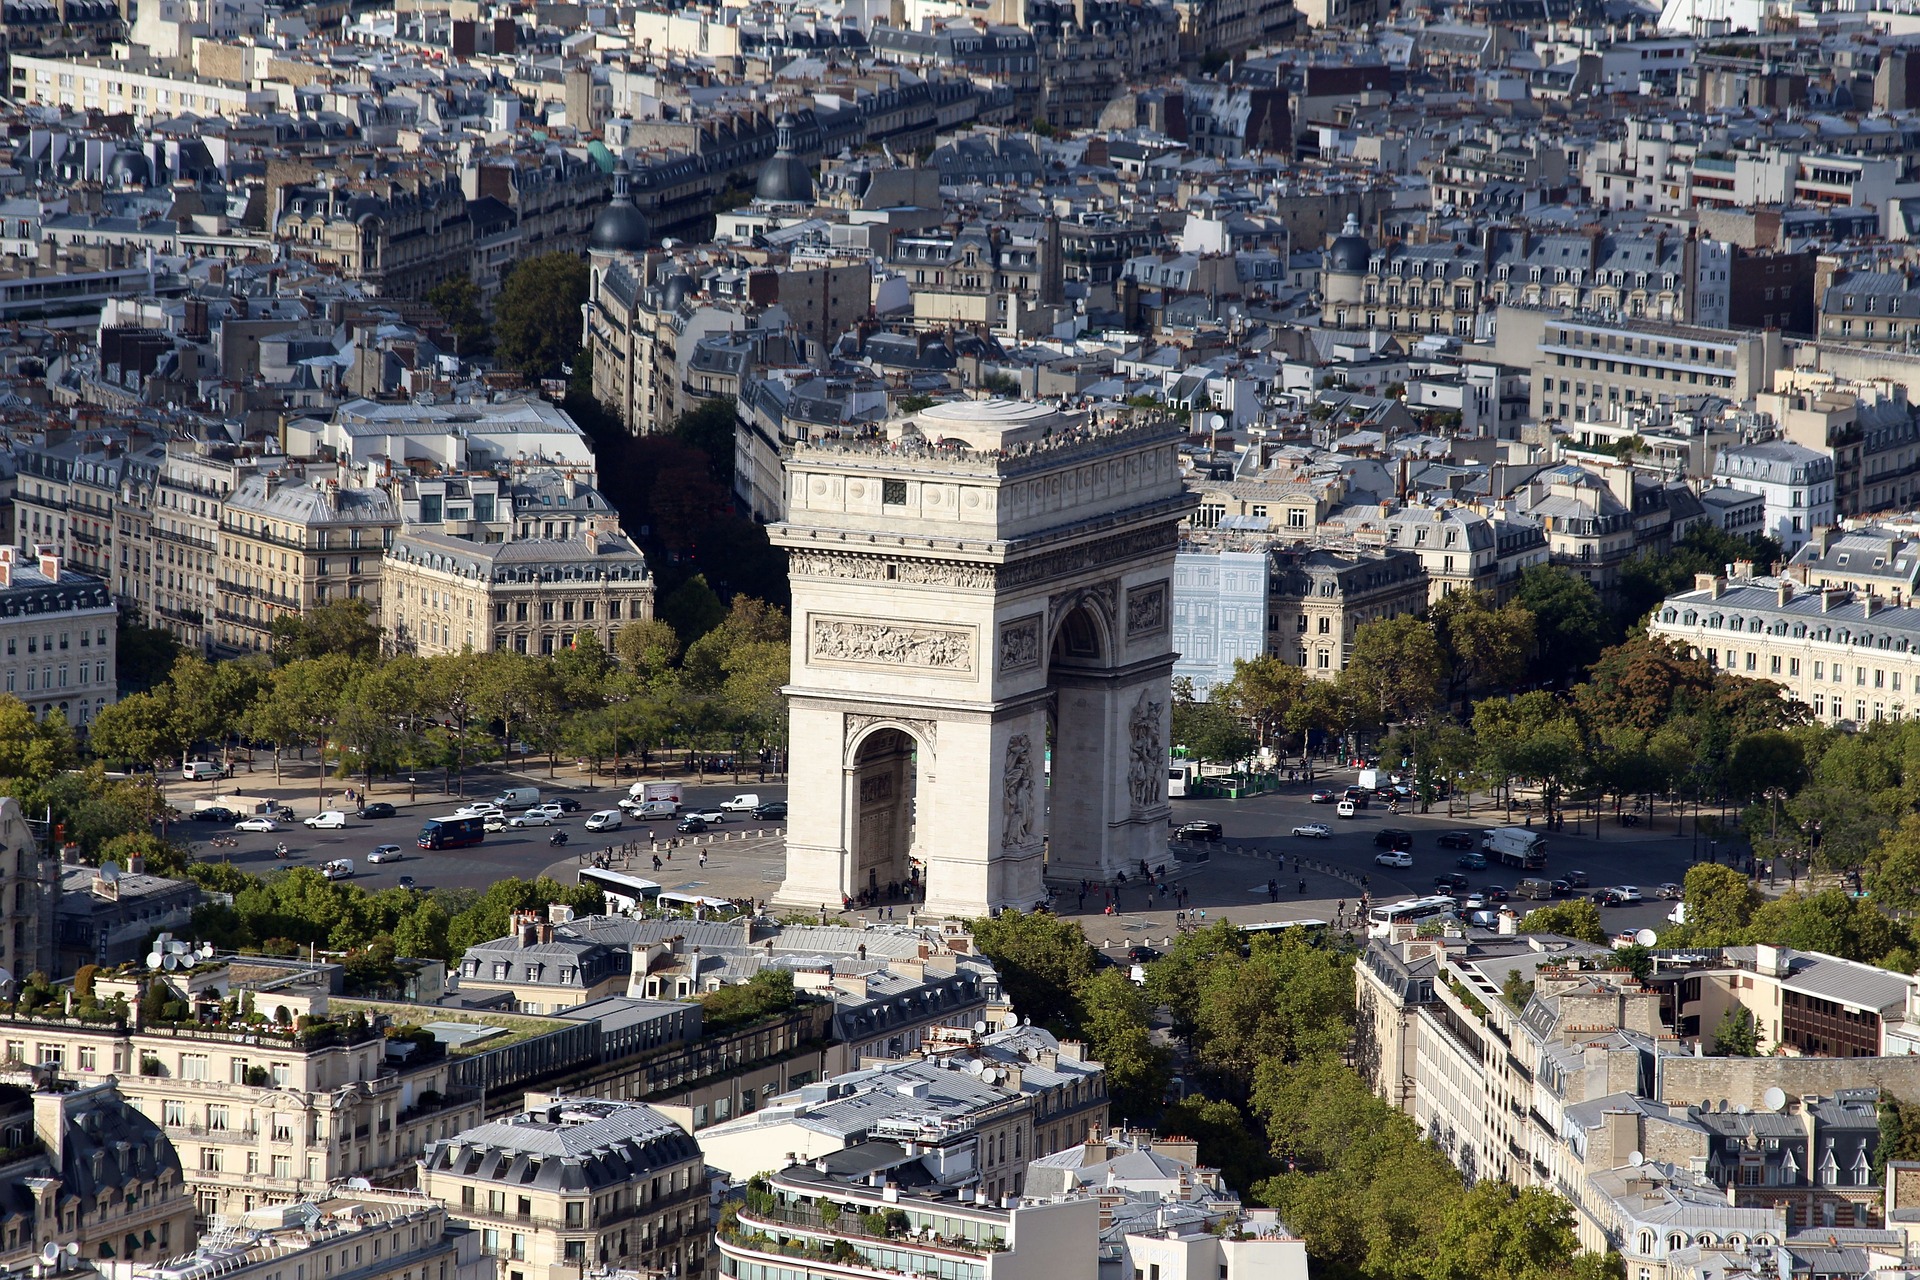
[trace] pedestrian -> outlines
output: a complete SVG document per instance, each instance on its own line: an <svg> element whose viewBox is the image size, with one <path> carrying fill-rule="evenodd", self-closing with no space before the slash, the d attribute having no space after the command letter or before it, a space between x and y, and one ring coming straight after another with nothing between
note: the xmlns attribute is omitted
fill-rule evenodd
<svg viewBox="0 0 1920 1280"><path fill-rule="evenodd" d="M700 867L705 868L708 862L708 852L704 850L700 853L698 861Z"/></svg>
<svg viewBox="0 0 1920 1280"><path fill-rule="evenodd" d="M1085 903L1086 894L1083 887L1078 896L1077 910L1083 912Z"/></svg>
<svg viewBox="0 0 1920 1280"><path fill-rule="evenodd" d="M1304 896L1307 892L1307 880L1303 878L1299 880L1299 893Z"/></svg>
<svg viewBox="0 0 1920 1280"><path fill-rule="evenodd" d="M658 870L662 869L662 859L655 853L652 857L652 863L653 869Z"/></svg>

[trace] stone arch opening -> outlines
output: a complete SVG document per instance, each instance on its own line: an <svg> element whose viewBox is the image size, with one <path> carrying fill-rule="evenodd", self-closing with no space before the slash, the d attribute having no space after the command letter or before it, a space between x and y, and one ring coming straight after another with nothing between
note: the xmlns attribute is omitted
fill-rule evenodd
<svg viewBox="0 0 1920 1280"><path fill-rule="evenodd" d="M848 897L873 903L906 902L922 897L924 870L915 855L917 796L920 774L920 745L912 734L898 727L882 725L865 734L853 745L847 769L849 793L847 799Z"/></svg>
<svg viewBox="0 0 1920 1280"><path fill-rule="evenodd" d="M1046 845L1049 873L1058 878L1059 869L1085 867L1090 857L1098 865L1097 847L1104 834L1105 791L1110 770L1110 653L1106 623L1092 602L1083 601L1068 610L1056 624L1049 652L1048 677L1051 693L1047 721L1047 760L1045 776Z"/></svg>

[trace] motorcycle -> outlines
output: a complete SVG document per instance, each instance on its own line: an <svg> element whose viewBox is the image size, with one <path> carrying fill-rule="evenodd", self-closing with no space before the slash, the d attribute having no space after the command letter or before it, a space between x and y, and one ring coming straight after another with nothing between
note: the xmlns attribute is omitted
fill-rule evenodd
<svg viewBox="0 0 1920 1280"><path fill-rule="evenodd" d="M275 856L277 860L286 860L289 856L288 846L283 842L277 845L275 852Z"/></svg>
<svg viewBox="0 0 1920 1280"><path fill-rule="evenodd" d="M567 833L563 831L558 831L549 836L549 844L556 847L565 845L568 841L568 837Z"/></svg>

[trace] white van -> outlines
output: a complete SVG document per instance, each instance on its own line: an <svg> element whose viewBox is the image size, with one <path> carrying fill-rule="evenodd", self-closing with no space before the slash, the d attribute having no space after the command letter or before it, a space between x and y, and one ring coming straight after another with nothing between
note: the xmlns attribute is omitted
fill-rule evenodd
<svg viewBox="0 0 1920 1280"><path fill-rule="evenodd" d="M224 769L220 764L210 761L196 760L187 762L182 769L183 778L188 781L221 778L224 774Z"/></svg>
<svg viewBox="0 0 1920 1280"><path fill-rule="evenodd" d="M750 812L760 806L761 800L757 793L741 793L718 805L720 809L727 812Z"/></svg>
<svg viewBox="0 0 1920 1280"><path fill-rule="evenodd" d="M629 798L621 801L619 807L625 810L627 814L637 820L670 820L678 816L680 807L676 802L668 800L636 800Z"/></svg>
<svg viewBox="0 0 1920 1280"><path fill-rule="evenodd" d="M505 787L492 802L505 810L525 810L539 803L540 795L539 789L535 787Z"/></svg>
<svg viewBox="0 0 1920 1280"><path fill-rule="evenodd" d="M349 858L338 858L325 863L321 869L323 877L328 880L333 880L350 878L354 875L355 867L353 860Z"/></svg>

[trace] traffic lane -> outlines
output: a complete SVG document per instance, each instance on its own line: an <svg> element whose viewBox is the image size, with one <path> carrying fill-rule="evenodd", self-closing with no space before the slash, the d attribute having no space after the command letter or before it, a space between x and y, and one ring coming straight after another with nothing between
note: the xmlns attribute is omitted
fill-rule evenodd
<svg viewBox="0 0 1920 1280"><path fill-rule="evenodd" d="M411 876L419 888L487 886L510 875L532 879L554 860L555 849L548 840L555 831L568 831L568 848L605 840L594 833L580 833L577 821L487 835L482 845L459 850L425 851L416 847L420 820L439 813L422 813L410 821L405 813L393 819L359 821L351 818L345 828L316 830L294 822L273 833L238 832L227 828L215 834L236 839L234 847L213 847L211 835L201 836L192 842L196 861L225 862L259 876L301 865L317 870L330 860L348 857L355 865L350 880L371 892L397 886L400 876ZM382 844L399 845L400 859L372 865L366 857ZM278 859L275 849L284 842L289 857Z"/></svg>

